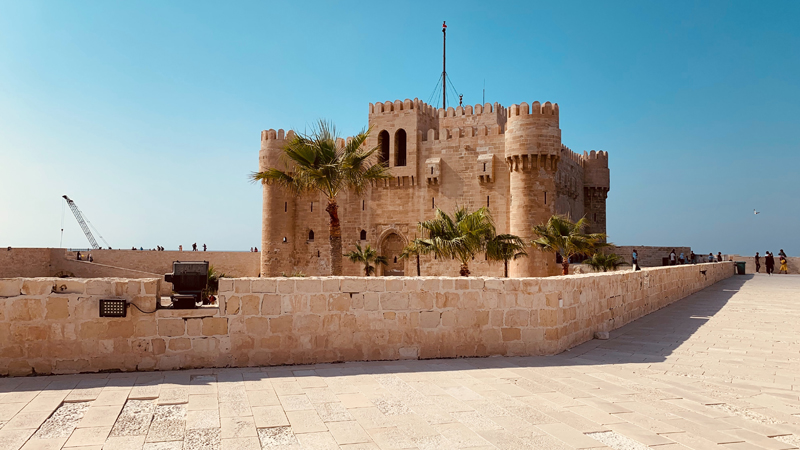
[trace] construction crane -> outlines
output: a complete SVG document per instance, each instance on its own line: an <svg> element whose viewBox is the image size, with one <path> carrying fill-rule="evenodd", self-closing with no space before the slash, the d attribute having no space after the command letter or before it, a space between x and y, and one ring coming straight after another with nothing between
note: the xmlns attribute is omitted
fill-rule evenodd
<svg viewBox="0 0 800 450"><path fill-rule="evenodd" d="M81 212L73 200L72 200L66 195L61 196L66 200L67 204L70 208L85 235L89 241L93 249L101 249L94 237L89 227ZM108 247L108 244L98 232L98 235ZM62 222L62 234L63 232L63 220Z"/></svg>

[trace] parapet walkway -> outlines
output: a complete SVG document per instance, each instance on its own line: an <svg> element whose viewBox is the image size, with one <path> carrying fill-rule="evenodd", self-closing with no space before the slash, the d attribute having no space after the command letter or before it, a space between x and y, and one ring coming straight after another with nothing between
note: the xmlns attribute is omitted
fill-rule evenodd
<svg viewBox="0 0 800 450"><path fill-rule="evenodd" d="M732 277L616 331L605 341L594 340L555 357L498 358L331 364L307 366L118 374L99 374L0 379L0 449L137 449L158 450L201 449L574 449L597 448L624 450L649 449L788 449L800 446L800 275Z"/></svg>

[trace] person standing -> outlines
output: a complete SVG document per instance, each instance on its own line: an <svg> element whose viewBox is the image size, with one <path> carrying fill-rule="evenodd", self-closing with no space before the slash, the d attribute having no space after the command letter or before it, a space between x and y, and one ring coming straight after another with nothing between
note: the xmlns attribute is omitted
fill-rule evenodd
<svg viewBox="0 0 800 450"><path fill-rule="evenodd" d="M696 255L692 250L690 254L690 259L692 264L696 264Z"/></svg>
<svg viewBox="0 0 800 450"><path fill-rule="evenodd" d="M767 274L770 275L774 272L774 258L772 254L768 251L767 251L765 255L765 266Z"/></svg>
<svg viewBox="0 0 800 450"><path fill-rule="evenodd" d="M198 244L194 243L192 245L192 251L197 251L197 245Z"/></svg>
<svg viewBox="0 0 800 450"><path fill-rule="evenodd" d="M786 258L787 256L783 249L780 249L779 253L779 257L781 257Z"/></svg>
<svg viewBox="0 0 800 450"><path fill-rule="evenodd" d="M683 252L681 252L678 259L680 265L684 265L685 263L685 256Z"/></svg>
<svg viewBox="0 0 800 450"><path fill-rule="evenodd" d="M717 262L722 262L723 260L721 252L718 252L717 258Z"/></svg>
<svg viewBox="0 0 800 450"><path fill-rule="evenodd" d="M780 264L779 273L788 274L787 259L785 256L780 256L779 260Z"/></svg>
<svg viewBox="0 0 800 450"><path fill-rule="evenodd" d="M756 273L759 273L761 266L759 252L756 252L754 259L755 263L756 271Z"/></svg>
<svg viewBox="0 0 800 450"><path fill-rule="evenodd" d="M204 252L207 251L207 247L205 243L203 245L203 250Z"/></svg>
<svg viewBox="0 0 800 450"><path fill-rule="evenodd" d="M670 265L676 265L676 253L674 248L669 255L669 259Z"/></svg>
<svg viewBox="0 0 800 450"><path fill-rule="evenodd" d="M179 251L182 251L182 245L179 245Z"/></svg>
<svg viewBox="0 0 800 450"><path fill-rule="evenodd" d="M706 262L713 263L714 261L714 257L713 253L709 253L708 257L708 261Z"/></svg>
<svg viewBox="0 0 800 450"><path fill-rule="evenodd" d="M636 249L633 249L632 254L632 265L634 269L634 271L638 271L641 270L639 265L638 262L638 253Z"/></svg>

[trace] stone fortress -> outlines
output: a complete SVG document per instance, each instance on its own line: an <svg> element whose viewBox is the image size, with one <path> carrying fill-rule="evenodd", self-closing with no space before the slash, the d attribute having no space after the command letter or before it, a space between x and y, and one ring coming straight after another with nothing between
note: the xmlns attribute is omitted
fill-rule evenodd
<svg viewBox="0 0 800 450"><path fill-rule="evenodd" d="M362 197L346 194L338 197L344 253L353 250L355 243L370 244L389 260L388 266L378 266L378 275L416 275L416 261L400 259L399 255L407 242L421 236L416 223L434 218L435 209L439 208L450 214L457 205L473 210L485 205L490 210L499 233L512 233L531 241L533 226L544 222L553 214L563 214L575 220L585 216L590 222L587 232L606 232L606 201L609 185L608 153L604 151L576 153L562 144L558 104L533 102L503 107L499 103L437 109L417 99L369 104L369 148L380 147L378 158L389 165L393 178L373 187ZM301 272L309 276L330 275L327 199L317 194L296 197L279 187L264 185L263 190L261 277ZM529 256L509 263L509 277L555 276L561 269L554 256L529 249ZM259 170L283 166L282 149L294 133L271 129L262 132ZM422 276L458 275L457 261L438 261L432 256L421 256ZM479 276L502 276L502 263L491 263L482 254L470 264L471 274ZM362 268L345 260L344 275L360 275Z"/></svg>

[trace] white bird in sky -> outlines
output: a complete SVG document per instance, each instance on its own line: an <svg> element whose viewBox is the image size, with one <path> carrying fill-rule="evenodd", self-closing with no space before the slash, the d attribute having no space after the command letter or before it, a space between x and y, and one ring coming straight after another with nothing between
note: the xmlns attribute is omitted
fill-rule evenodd
<svg viewBox="0 0 800 450"><path fill-rule="evenodd" d="M754 215L756 215L760 213L761 212L758 212L755 208L754 211Z"/></svg>

